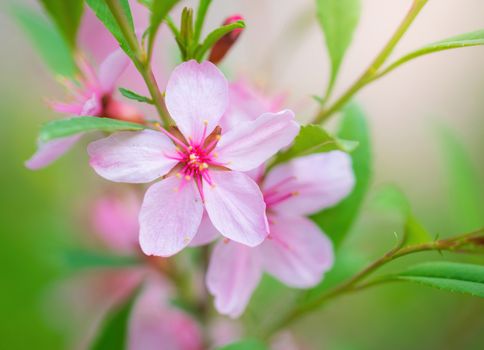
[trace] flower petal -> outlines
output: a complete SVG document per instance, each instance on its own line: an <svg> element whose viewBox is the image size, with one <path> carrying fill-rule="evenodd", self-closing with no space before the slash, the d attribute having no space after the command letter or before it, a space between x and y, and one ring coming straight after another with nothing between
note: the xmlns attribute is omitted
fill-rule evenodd
<svg viewBox="0 0 484 350"><path fill-rule="evenodd" d="M205 134L208 136L218 123L221 117L227 108L228 100L228 83L226 79L218 68L210 62L207 61L200 64L193 60L180 64L171 75L167 85L165 98L167 109L179 128L186 138L191 138L195 143L199 143L202 138L205 127L206 129Z"/></svg>
<svg viewBox="0 0 484 350"><path fill-rule="evenodd" d="M281 149L289 144L299 132L299 126L294 120L294 113L288 109L277 113L266 113L262 115L255 120L240 124L238 128L234 129L223 135L217 146L215 151L218 155L217 160L233 170L244 171L252 170L261 164Z"/></svg>
<svg viewBox="0 0 484 350"><path fill-rule="evenodd" d="M39 144L38 149L34 155L30 159L25 162L25 166L30 169L34 170L42 168L50 164L56 160L68 151L82 136L82 134L56 139L43 143Z"/></svg>
<svg viewBox="0 0 484 350"><path fill-rule="evenodd" d="M203 213L203 205L196 187L193 180L183 184L177 177L172 176L153 185L147 190L140 213L139 219L140 223L140 244L144 254L168 257L175 254L187 246L196 234L200 225Z"/></svg>
<svg viewBox="0 0 484 350"><path fill-rule="evenodd" d="M135 303L130 318L128 327L128 350L157 350L161 349L180 350L198 350L202 349L202 336L197 322L185 313L169 305L169 297L166 286L155 279L149 281Z"/></svg>
<svg viewBox="0 0 484 350"><path fill-rule="evenodd" d="M191 247L195 247L205 245L210 243L218 237L221 236L217 229L213 226L207 213L204 212L200 226L196 235L189 245Z"/></svg>
<svg viewBox="0 0 484 350"><path fill-rule="evenodd" d="M246 175L242 173L230 171L213 171L209 174L215 186L210 186L204 185L205 207L212 223L222 235L237 242L253 247L259 245L264 240L268 233L268 226L265 211L265 204L259 188L255 182Z"/></svg>
<svg viewBox="0 0 484 350"><path fill-rule="evenodd" d="M332 267L334 259L332 243L322 231L310 220L304 217L290 217L289 216L270 216L270 228L271 232L269 238L265 240L263 244L256 248L262 261L265 270L286 284L293 287L304 288L312 287L320 282L323 276L323 273Z"/></svg>
<svg viewBox="0 0 484 350"><path fill-rule="evenodd" d="M99 82L102 89L104 93L111 93L115 86L117 81L128 66L130 62L129 57L119 48L110 54L101 64L99 70Z"/></svg>
<svg viewBox="0 0 484 350"><path fill-rule="evenodd" d="M177 164L177 161L169 158L165 155L175 153L175 148L173 144L166 136L159 132L151 130L144 130L139 132L121 132L113 134L108 137L91 143L88 147L88 152L90 156L90 164L99 175L109 180L117 182L140 183L150 182L164 175Z"/></svg>
<svg viewBox="0 0 484 350"><path fill-rule="evenodd" d="M222 314L228 315L233 318L240 316L243 312L247 305L253 292L259 283L262 273L260 265L256 255L252 254L252 249L234 242L229 242L219 241L213 250L208 269L206 278L207 288L214 297L216 309Z"/></svg>
<svg viewBox="0 0 484 350"><path fill-rule="evenodd" d="M307 215L335 205L349 194L352 190L355 181L351 163L351 159L349 155L340 151L331 151L333 152L315 154L295 159L285 164L275 167L267 176L263 186L263 192L267 195L267 190L277 185L277 191L281 194L296 194L289 198L271 206L274 211L287 213L293 215ZM290 181L284 181L291 178Z"/></svg>

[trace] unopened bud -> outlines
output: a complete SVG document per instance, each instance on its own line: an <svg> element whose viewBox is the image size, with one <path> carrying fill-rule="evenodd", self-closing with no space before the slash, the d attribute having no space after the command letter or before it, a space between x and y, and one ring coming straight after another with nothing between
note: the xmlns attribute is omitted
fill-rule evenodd
<svg viewBox="0 0 484 350"><path fill-rule="evenodd" d="M209 57L209 61L215 64L219 63L223 59L227 53L237 40L244 28L238 28L225 35L220 39L216 43L212 48ZM243 17L239 15L233 15L228 18L224 21L223 25L228 25L234 23L238 21L243 21Z"/></svg>

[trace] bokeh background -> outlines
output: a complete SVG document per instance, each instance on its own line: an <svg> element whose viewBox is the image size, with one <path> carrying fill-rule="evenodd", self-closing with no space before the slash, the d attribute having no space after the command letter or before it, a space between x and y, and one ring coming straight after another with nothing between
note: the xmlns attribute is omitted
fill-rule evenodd
<svg viewBox="0 0 484 350"><path fill-rule="evenodd" d="M8 1L2 1L0 9L0 158L1 162L0 181L0 349L69 349L76 330L69 326L70 313L52 294L58 284L68 277L59 259L61 252L82 244L86 228L83 209L103 183L88 166L84 146L79 147L49 168L35 172L24 169L23 162L34 152L36 133L41 123L57 116L45 106L44 98L62 98L64 94L22 32L8 13ZM411 62L363 90L356 98L366 112L371 127L373 150L373 176L371 189L359 218L344 248L358 256L376 257L394 245L394 232L401 233L401 224L397 218L375 209L371 201L384 184L394 183L406 193L416 215L431 232L443 236L468 230L482 223L484 166L482 155L484 131L482 120L484 112L484 47L474 47L433 54ZM311 349L484 349L484 303L479 299L406 284L393 284L369 290L337 300L323 310L295 325L296 338ZM288 106L297 110L301 121L309 120L318 107L310 95L323 94L329 71L323 36L315 19L315 8L312 0L260 0L256 1L214 0L208 19L207 28L217 25L228 15L240 12L246 19L247 27L239 42L224 64L224 69L232 77L245 76L273 93L288 93ZM352 45L343 64L335 95L342 91L363 71L392 33L410 5L410 0L363 0L362 16ZM431 0L396 49L394 57L430 42L484 27L484 2L480 0ZM468 188L472 188L465 204L459 194ZM173 40L169 39L161 49L174 50ZM395 262L396 267L420 257ZM168 59L163 65L173 65L175 60ZM432 258L439 258L437 253L429 253ZM445 254L450 259L461 259Z"/></svg>

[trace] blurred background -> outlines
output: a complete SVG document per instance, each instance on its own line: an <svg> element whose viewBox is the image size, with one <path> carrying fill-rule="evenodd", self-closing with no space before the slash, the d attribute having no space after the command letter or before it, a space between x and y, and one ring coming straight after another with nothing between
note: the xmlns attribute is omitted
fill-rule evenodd
<svg viewBox="0 0 484 350"><path fill-rule="evenodd" d="M0 215L0 311L0 349L69 349L76 330L69 326L70 313L51 294L58 284L68 277L58 260L59 253L83 243L87 225L83 216L86 205L103 183L88 166L84 144L46 169L34 172L27 170L22 163L34 152L36 135L41 123L57 117L45 104L45 98L63 99L65 95L8 12L8 1L2 1L0 17L0 117L1 200ZM431 232L442 237L476 228L476 218L482 225L484 165L482 155L484 131L482 120L484 112L484 47L474 47L433 54L413 61L364 89L356 98L364 109L370 124L373 150L373 175L371 189L359 218L343 248L359 256L375 258L394 245L394 233L402 230L399 220L374 208L371 201L384 184L396 184L408 196L415 214ZM295 325L296 338L311 349L484 349L484 303L479 299L406 284L391 284L339 299L320 312ZM287 93L287 105L297 111L301 121L308 121L318 108L311 95L323 94L328 78L329 68L323 36L315 18L313 0L261 0L257 1L215 0L208 16L207 29L219 24L229 15L240 13L246 18L247 28L222 66L231 78L245 76L272 93ZM410 6L410 0L362 0L362 16L352 44L344 62L334 96L344 91L368 65L391 35ZM395 50L394 58L427 43L484 27L484 2L480 0L440 0L429 2ZM163 65L169 67L175 64L174 43L168 36L165 45L157 49L170 51ZM460 201L462 190L469 194L467 204ZM449 254L448 259L462 259ZM407 263L403 259L394 266Z"/></svg>

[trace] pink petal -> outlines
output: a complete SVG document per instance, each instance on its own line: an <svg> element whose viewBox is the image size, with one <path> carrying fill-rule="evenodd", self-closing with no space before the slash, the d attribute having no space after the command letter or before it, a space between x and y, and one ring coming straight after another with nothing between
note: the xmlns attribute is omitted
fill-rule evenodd
<svg viewBox="0 0 484 350"><path fill-rule="evenodd" d="M214 186L204 185L205 207L210 218L213 224L222 235L237 242L253 247L258 245L264 240L268 233L268 226L265 211L265 204L259 188L255 182L246 175L242 173L230 171L214 171L210 173Z"/></svg>
<svg viewBox="0 0 484 350"><path fill-rule="evenodd" d="M243 245L238 244L234 242L228 242L220 241L213 250L208 269L206 279L207 287L210 292L215 298L215 306L218 312L229 316L235 318L241 315L245 309L253 292L259 283L262 273L260 265L256 255L253 254L253 250Z"/></svg>
<svg viewBox="0 0 484 350"><path fill-rule="evenodd" d="M173 166L177 164L177 161L169 158L165 155L175 153L175 149L173 143L164 135L160 132L149 130L145 130L138 132L121 132L113 134L108 137L91 143L88 147L88 152L90 156L90 164L99 175L109 180L117 182L140 183L150 182L166 174Z"/></svg>
<svg viewBox="0 0 484 350"><path fill-rule="evenodd" d="M332 267L334 259L332 243L322 231L310 220L304 217L292 217L279 215L281 216L270 216L270 235L260 247L256 248L263 263L265 270L286 284L293 287L304 288L312 287L320 282L323 276L323 273Z"/></svg>
<svg viewBox="0 0 484 350"><path fill-rule="evenodd" d="M99 82L104 93L111 93L115 87L116 83L122 74L128 66L130 62L129 58L121 49L117 49L108 56L101 64L99 70Z"/></svg>
<svg viewBox="0 0 484 350"><path fill-rule="evenodd" d="M191 242L189 246L194 247L205 245L210 243L220 236L219 232L212 224L208 215L205 210L203 215L201 223L197 233L193 240Z"/></svg>
<svg viewBox="0 0 484 350"><path fill-rule="evenodd" d="M127 192L122 195L118 194L105 195L96 200L91 207L91 219L94 230L109 247L118 253L137 253L139 250L139 239L138 241L139 229L138 216L141 203L140 198L133 192Z"/></svg>
<svg viewBox="0 0 484 350"><path fill-rule="evenodd" d="M69 150L82 136L82 134L77 134L77 135L56 139L40 144L36 153L24 164L28 168L34 170L42 168L50 164L56 160Z"/></svg>
<svg viewBox="0 0 484 350"><path fill-rule="evenodd" d="M193 181L190 181L181 186L181 180L173 176L159 182L153 185L147 190L140 213L139 219L140 223L140 241L141 247L145 254L168 257L175 254L183 249L189 244L196 234L200 225L203 213L203 206L197 188Z"/></svg>
<svg viewBox="0 0 484 350"><path fill-rule="evenodd" d="M355 181L351 163L351 159L348 154L340 151L334 151L326 153L320 153L294 159L288 163L275 167L267 176L263 186L263 190L265 194L270 188L282 183L283 185L277 187L277 191L281 194L296 194L274 205L271 205L271 209L293 215L299 214L303 215L307 215L335 205L349 194L352 190Z"/></svg>
<svg viewBox="0 0 484 350"><path fill-rule="evenodd" d="M276 112L281 109L283 101L279 98L270 98L261 91L255 88L245 80L239 80L229 85L229 105L226 112L222 118L220 124L225 132L236 127L241 123L257 119L261 114L268 112Z"/></svg>
<svg viewBox="0 0 484 350"><path fill-rule="evenodd" d="M92 93L91 97L85 101L80 112L80 115L85 116L99 116L101 113L103 108L102 105L101 96L96 93Z"/></svg>
<svg viewBox="0 0 484 350"><path fill-rule="evenodd" d="M201 332L196 321L180 310L174 308L169 305L169 296L167 292L166 287L157 280L147 282L148 283L136 301L129 321L128 338L128 350L157 350L161 349L178 350L201 350L203 342Z"/></svg>
<svg viewBox="0 0 484 350"><path fill-rule="evenodd" d="M217 160L233 170L244 171L252 170L261 164L281 149L289 144L299 132L299 126L294 120L294 113L288 109L277 113L265 113L255 120L243 123L236 128L223 135L215 150L218 155Z"/></svg>
<svg viewBox="0 0 484 350"><path fill-rule="evenodd" d="M76 115L81 115L81 113L83 106L78 103L69 103L53 102L48 105L55 111L59 113L65 114Z"/></svg>
<svg viewBox="0 0 484 350"><path fill-rule="evenodd" d="M228 84L226 79L218 68L210 62L207 61L200 64L193 60L181 64L173 71L168 82L166 90L166 104L170 114L183 134L198 144L201 140L205 129L205 134L208 135L215 128L226 109L228 102Z"/></svg>

